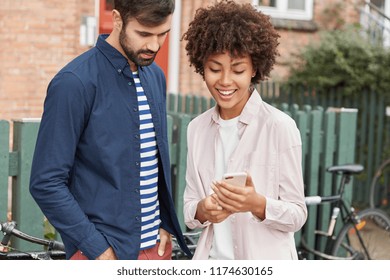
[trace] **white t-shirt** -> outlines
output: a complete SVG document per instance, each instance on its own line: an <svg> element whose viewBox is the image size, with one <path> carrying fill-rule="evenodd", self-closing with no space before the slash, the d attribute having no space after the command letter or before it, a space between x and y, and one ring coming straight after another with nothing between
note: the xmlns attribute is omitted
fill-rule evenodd
<svg viewBox="0 0 390 280"><path fill-rule="evenodd" d="M216 149L215 174L215 180L221 180L224 173L226 173L228 161L236 147L239 141L238 124L239 117L227 120L220 119L219 122L220 125L219 130L219 138L217 142ZM233 243L232 239L230 217L229 217L222 222L213 224L214 236L209 258L211 259L230 260L234 259Z"/></svg>

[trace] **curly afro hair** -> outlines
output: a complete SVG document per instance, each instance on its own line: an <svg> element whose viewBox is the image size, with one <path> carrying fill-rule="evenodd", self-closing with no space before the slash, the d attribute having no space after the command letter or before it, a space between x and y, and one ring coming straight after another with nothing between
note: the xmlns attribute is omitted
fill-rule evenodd
<svg viewBox="0 0 390 280"><path fill-rule="evenodd" d="M188 30L184 33L182 40L188 41L185 47L190 62L190 66L194 66L196 72L200 74L204 79L204 63L210 54L227 52L234 57L239 57L247 54L251 57L254 69L256 69L256 75L252 78L251 82L256 83L266 78L271 71L275 62L276 58L279 54L277 50L279 35L274 28L270 21L270 17L257 10L250 4L238 4L233 1L221 1L210 7L206 8L199 8L190 24Z"/></svg>

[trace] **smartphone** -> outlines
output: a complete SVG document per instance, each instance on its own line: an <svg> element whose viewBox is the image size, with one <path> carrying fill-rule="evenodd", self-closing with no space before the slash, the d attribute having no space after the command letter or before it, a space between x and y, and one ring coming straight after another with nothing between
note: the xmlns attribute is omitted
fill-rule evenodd
<svg viewBox="0 0 390 280"><path fill-rule="evenodd" d="M244 187L245 187L247 175L246 172L236 172L234 173L227 173L223 175L223 180L233 185Z"/></svg>

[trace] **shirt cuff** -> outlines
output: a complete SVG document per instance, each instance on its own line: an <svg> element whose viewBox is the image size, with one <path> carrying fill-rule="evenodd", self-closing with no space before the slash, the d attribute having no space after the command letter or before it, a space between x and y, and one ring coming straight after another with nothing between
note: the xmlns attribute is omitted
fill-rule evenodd
<svg viewBox="0 0 390 280"><path fill-rule="evenodd" d="M107 241L104 237L103 235L98 232L95 233L87 238L81 243L80 243L78 247L81 252L91 260L94 260L110 247L109 243Z"/></svg>

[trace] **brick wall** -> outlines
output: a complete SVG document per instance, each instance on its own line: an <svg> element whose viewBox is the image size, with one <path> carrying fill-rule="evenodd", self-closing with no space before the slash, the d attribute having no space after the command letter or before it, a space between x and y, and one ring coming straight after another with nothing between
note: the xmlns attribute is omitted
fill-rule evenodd
<svg viewBox="0 0 390 280"><path fill-rule="evenodd" d="M82 15L94 15L94 0L85 0L81 1L71 0L32 0L26 1L2 0L0 5L0 119L9 119L32 117L41 117L43 102L46 92L47 84L58 70L74 57L87 49L79 45L79 30Z"/></svg>

